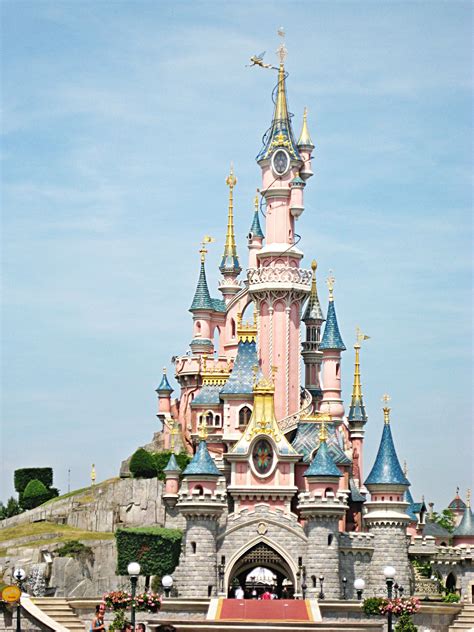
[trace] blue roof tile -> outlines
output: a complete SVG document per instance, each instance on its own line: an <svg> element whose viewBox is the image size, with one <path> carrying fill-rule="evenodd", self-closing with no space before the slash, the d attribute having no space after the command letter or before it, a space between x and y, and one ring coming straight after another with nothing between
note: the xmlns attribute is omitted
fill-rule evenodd
<svg viewBox="0 0 474 632"><path fill-rule="evenodd" d="M410 484L404 474L399 462L396 452L389 423L385 423L380 444L374 465L370 473L365 482L366 485L380 485L384 484L393 485L408 485Z"/></svg>
<svg viewBox="0 0 474 632"><path fill-rule="evenodd" d="M353 478L351 477L349 481L350 496L352 501L355 502L365 502L366 500L365 496L361 494L360 490L358 488Z"/></svg>
<svg viewBox="0 0 474 632"><path fill-rule="evenodd" d="M299 422L296 434L291 444L298 454L303 455L303 462L309 463L314 450L319 444L319 424L312 422ZM350 465L351 461L338 444L338 440L336 434L335 429L328 425L329 438L327 442L329 450L334 461L338 465Z"/></svg>
<svg viewBox="0 0 474 632"><path fill-rule="evenodd" d="M214 309L208 288L205 270L204 261L201 262L200 272L196 289L192 304L189 311L200 310L212 310Z"/></svg>
<svg viewBox="0 0 474 632"><path fill-rule="evenodd" d="M213 310L215 311L225 313L226 311L226 305L224 300L222 299L218 299L212 298L211 301Z"/></svg>
<svg viewBox="0 0 474 632"><path fill-rule="evenodd" d="M208 406L218 406L222 404L219 393L223 385L217 385L205 384L201 389L197 396L192 400L191 406L197 406L201 405Z"/></svg>
<svg viewBox="0 0 474 632"><path fill-rule="evenodd" d="M474 521L472 512L470 507L466 507L461 521L459 525L455 529L453 533L454 536L469 536L474 537Z"/></svg>
<svg viewBox="0 0 474 632"><path fill-rule="evenodd" d="M156 390L157 393L172 393L173 391L172 387L171 387L167 378L166 372L163 372L163 375L160 383Z"/></svg>
<svg viewBox="0 0 474 632"><path fill-rule="evenodd" d="M335 309L334 301L330 299L329 303L325 328L322 340L319 346L320 350L331 349L340 350L342 351L346 349L339 330Z"/></svg>
<svg viewBox="0 0 474 632"><path fill-rule="evenodd" d="M251 227L250 228L250 232L254 235L252 236L258 237L262 239L264 239L264 234L261 227L259 219L259 213L257 209L254 214L254 215Z"/></svg>
<svg viewBox="0 0 474 632"><path fill-rule="evenodd" d="M221 395L232 394L243 394L247 395L253 393L253 367L258 365L258 359L255 341L239 341L238 346L237 354L233 368L230 377L221 391Z"/></svg>
<svg viewBox="0 0 474 632"><path fill-rule="evenodd" d="M174 454L171 454L170 458L167 465L166 466L163 470L163 472L181 472L181 468L179 466L177 462Z"/></svg>
<svg viewBox="0 0 474 632"><path fill-rule="evenodd" d="M207 448L207 444L205 440L201 440L194 456L183 472L183 477L194 475L221 476L221 472L217 467Z"/></svg>
<svg viewBox="0 0 474 632"><path fill-rule="evenodd" d="M309 468L305 471L304 476L309 477L340 477L341 473L335 463L327 445L326 441L321 441L320 445L312 462L311 463Z"/></svg>

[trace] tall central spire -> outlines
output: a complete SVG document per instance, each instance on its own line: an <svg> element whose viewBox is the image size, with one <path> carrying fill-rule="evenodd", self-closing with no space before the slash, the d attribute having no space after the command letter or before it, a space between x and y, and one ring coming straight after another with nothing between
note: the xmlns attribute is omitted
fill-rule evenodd
<svg viewBox="0 0 474 632"><path fill-rule="evenodd" d="M360 423L365 424L367 421L367 416L364 405L361 385L360 364L360 356L361 342L369 338L369 337L362 333L358 327L357 330L357 340L354 346L355 352L355 360L354 375L353 388L350 408L348 416L349 425L360 424Z"/></svg>
<svg viewBox="0 0 474 632"><path fill-rule="evenodd" d="M233 207L233 190L237 183L237 179L234 173L233 165L231 162L230 172L226 180L226 183L229 189L228 217L226 239L223 255L219 269L224 276L228 274L236 276L240 273L241 269L237 253L234 230Z"/></svg>

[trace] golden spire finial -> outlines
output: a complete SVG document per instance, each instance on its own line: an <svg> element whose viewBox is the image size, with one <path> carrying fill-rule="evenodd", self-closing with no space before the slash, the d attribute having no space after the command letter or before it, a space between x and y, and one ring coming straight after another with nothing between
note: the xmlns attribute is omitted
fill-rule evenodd
<svg viewBox="0 0 474 632"><path fill-rule="evenodd" d="M206 244L212 243L216 240L214 238L208 235L205 235L201 243L201 248L199 252L201 256L201 262L204 263L205 261L205 256L207 253Z"/></svg>
<svg viewBox="0 0 474 632"><path fill-rule="evenodd" d="M326 282L329 290L329 301L333 301L334 299L333 292L336 279L335 278L332 270L329 270L329 275Z"/></svg>
<svg viewBox="0 0 474 632"><path fill-rule="evenodd" d="M255 210L258 214L260 201L259 193L259 189L257 188L256 194L254 200L254 204Z"/></svg>
<svg viewBox="0 0 474 632"><path fill-rule="evenodd" d="M278 35L283 39L277 50L277 52L280 62L278 76L278 86L275 104L275 109L274 120L288 120L288 112L285 88L285 74L284 63L287 55L287 51L284 40L285 32L282 26L278 30ZM285 138L280 130L280 138L276 138L278 144L283 143Z"/></svg>
<svg viewBox="0 0 474 632"><path fill-rule="evenodd" d="M200 441L204 441L208 438L208 433L207 426L203 415L203 417L201 417L201 421L198 428L198 436L200 440Z"/></svg>
<svg viewBox="0 0 474 632"><path fill-rule="evenodd" d="M321 424L319 435L319 440L322 442L326 442L328 437L328 435L325 421L322 421Z"/></svg>
<svg viewBox="0 0 474 632"><path fill-rule="evenodd" d="M233 190L237 183L237 179L234 173L233 163L231 161L230 172L226 179L226 183L229 189L228 217L226 239L222 261L220 267L222 273L226 272L239 273L241 269L238 263L238 259L235 239L233 219Z"/></svg>
<svg viewBox="0 0 474 632"><path fill-rule="evenodd" d="M307 107L304 108L302 130L298 142L298 146L309 146L314 147L309 131L307 123Z"/></svg>
<svg viewBox="0 0 474 632"><path fill-rule="evenodd" d="M317 266L318 265L316 260L314 258L311 263L311 268L314 274L316 272Z"/></svg>
<svg viewBox="0 0 474 632"><path fill-rule="evenodd" d="M389 425L390 423L390 413L391 409L392 408L388 407L388 403L391 399L389 395L388 394L384 394L382 398L382 401L386 404L383 408L384 416L384 421L385 425Z"/></svg>

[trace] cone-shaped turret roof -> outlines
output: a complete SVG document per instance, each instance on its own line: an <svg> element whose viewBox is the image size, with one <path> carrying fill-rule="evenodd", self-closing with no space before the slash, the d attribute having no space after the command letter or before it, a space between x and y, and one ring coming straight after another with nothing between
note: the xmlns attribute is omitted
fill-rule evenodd
<svg viewBox="0 0 474 632"><path fill-rule="evenodd" d="M183 472L183 477L194 475L217 476L221 476L221 473L215 464L215 463L208 450L206 441L202 439L199 444L196 452L192 459Z"/></svg>
<svg viewBox="0 0 474 632"><path fill-rule="evenodd" d="M260 224L259 217L259 197L258 191L254 202L255 210L252 223L250 229L250 233L255 237L259 238L264 239L264 234Z"/></svg>
<svg viewBox="0 0 474 632"><path fill-rule="evenodd" d="M346 348L343 342L339 329L335 309L333 291L335 279L332 275L328 278L329 296L329 302L326 323L324 333L319 348L322 350L331 349L344 351Z"/></svg>
<svg viewBox="0 0 474 632"><path fill-rule="evenodd" d="M302 319L304 322L312 320L318 320L322 322L325 320L320 304L317 291L316 274L317 264L316 260L313 260L311 265L312 271L312 280L311 291L309 299L306 306L304 314Z"/></svg>
<svg viewBox="0 0 474 632"><path fill-rule="evenodd" d="M401 467L397 456L392 436L390 425L390 408L384 406L384 426L381 440L375 462L370 473L365 482L366 485L404 485L409 486L410 484Z"/></svg>
<svg viewBox="0 0 474 632"><path fill-rule="evenodd" d="M163 373L161 381L159 385L155 391L159 394L163 393L164 394L169 394L173 392L173 390L170 384L169 383L166 372L166 368L163 368Z"/></svg>
<svg viewBox="0 0 474 632"><path fill-rule="evenodd" d="M314 149L314 145L311 138L308 127L307 122L307 108L305 107L304 109L302 130L298 142L298 148L305 148Z"/></svg>
<svg viewBox="0 0 474 632"><path fill-rule="evenodd" d="M280 61L278 72L278 82L276 87L276 91L274 113L272 123L264 138L263 147L257 157L257 161L263 160L269 158L277 148L284 148L288 153L291 159L301 160L297 144L294 138L291 122L291 117L288 108L288 104L286 92L286 80L287 74L285 70L284 63L287 53L285 45L282 43L278 50Z"/></svg>
<svg viewBox="0 0 474 632"><path fill-rule="evenodd" d="M349 424L358 422L366 424L367 420L367 416L364 405L361 385L360 368L360 353L359 332L358 335L358 342L354 345L355 353L355 359L354 378L350 409L349 411L348 418Z"/></svg>
<svg viewBox="0 0 474 632"><path fill-rule="evenodd" d="M205 244L214 241L213 238L206 236L204 238L200 252L201 264L199 277L194 297L189 311L202 310L213 310L214 308L213 301L210 295L207 283L205 268L205 256L207 252Z"/></svg>
<svg viewBox="0 0 474 632"><path fill-rule="evenodd" d="M226 239L223 256L219 268L222 274L238 275L241 270L237 253L234 230L233 215L233 190L237 182L234 172L233 165L231 165L230 173L226 180L226 183L229 189L228 217Z"/></svg>
<svg viewBox="0 0 474 632"><path fill-rule="evenodd" d="M339 469L336 465L327 445L326 438L327 440L327 434L323 423L320 435L320 444L315 456L312 461L309 468L305 471L304 476L309 477L319 477L323 478L328 477L340 477L341 473Z"/></svg>
<svg viewBox="0 0 474 632"><path fill-rule="evenodd" d="M170 458L166 466L163 470L163 472L170 472L170 473L174 472L178 473L182 471L178 464L174 453L172 454L171 454Z"/></svg>
<svg viewBox="0 0 474 632"><path fill-rule="evenodd" d="M468 490L468 495L466 507L462 518L460 524L454 529L453 536L474 537L474 518L471 510L470 501L470 490Z"/></svg>
<svg viewBox="0 0 474 632"><path fill-rule="evenodd" d="M454 510L452 511L464 512L466 508L466 504L461 498L459 494L459 486L456 490L456 495L454 499L452 500L448 506L449 509Z"/></svg>

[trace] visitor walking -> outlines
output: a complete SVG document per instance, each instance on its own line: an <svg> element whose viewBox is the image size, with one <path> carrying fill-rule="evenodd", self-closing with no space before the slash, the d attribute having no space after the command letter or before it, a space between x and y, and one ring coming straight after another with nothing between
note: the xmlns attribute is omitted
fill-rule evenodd
<svg viewBox="0 0 474 632"><path fill-rule="evenodd" d="M236 599L244 599L244 591L240 585L238 585L235 589L234 595Z"/></svg>
<svg viewBox="0 0 474 632"><path fill-rule="evenodd" d="M91 632L105 632L106 628L104 622L104 617L106 608L105 604L101 603L96 606L95 611L95 616L92 622L91 627Z"/></svg>

